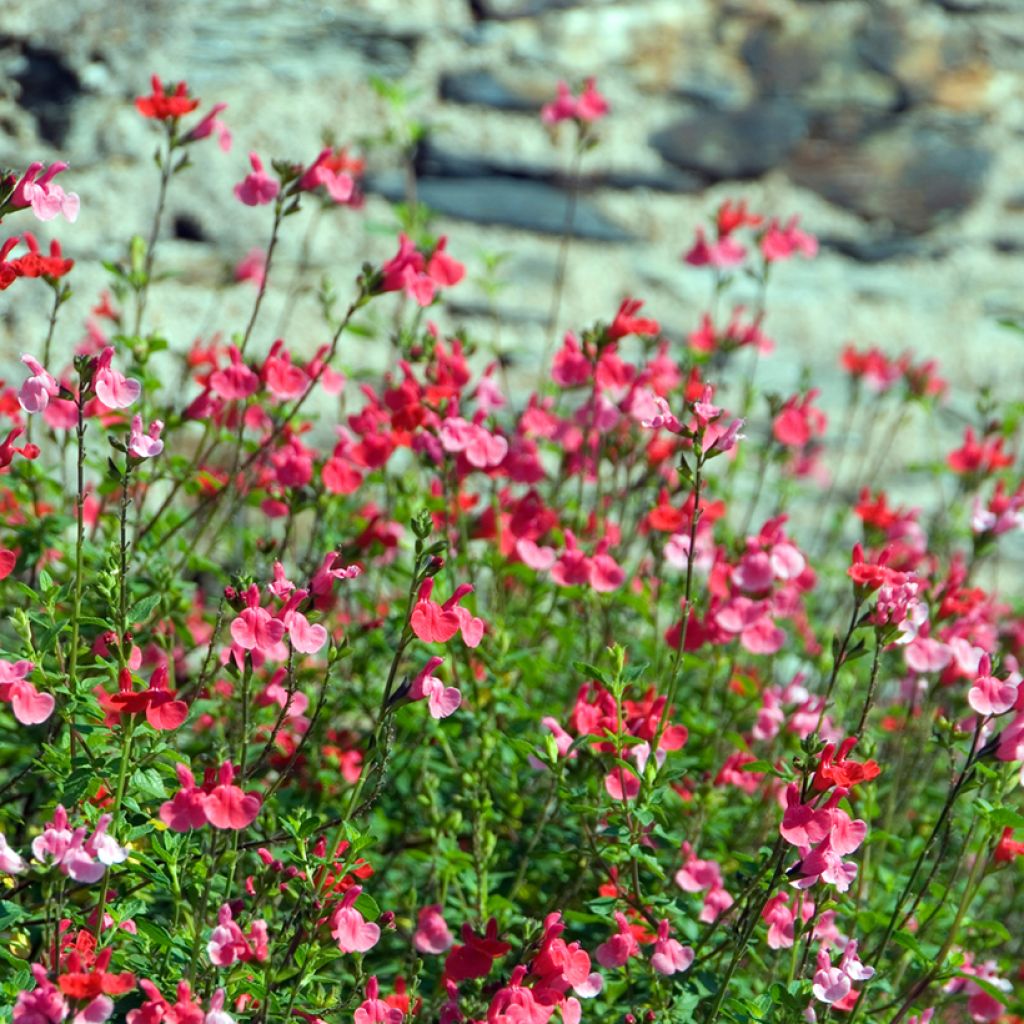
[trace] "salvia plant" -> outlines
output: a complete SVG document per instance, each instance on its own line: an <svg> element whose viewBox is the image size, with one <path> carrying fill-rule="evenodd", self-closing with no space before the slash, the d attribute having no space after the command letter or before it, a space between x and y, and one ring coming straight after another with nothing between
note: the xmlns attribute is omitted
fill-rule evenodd
<svg viewBox="0 0 1024 1024"><path fill-rule="evenodd" d="M710 298L686 338L669 338L632 296L589 328L554 338L539 388L516 377L482 340L435 324L466 268L418 216L388 258L322 284L319 338L260 340L267 292L302 285L275 265L275 247L295 216L358 216L363 159L332 146L295 164L251 154L234 196L263 211L266 245L245 257L236 274L254 294L249 317L230 334L174 345L148 328L166 200L205 138L231 144L219 103L203 116L186 86L156 79L135 105L160 136L152 229L107 266L111 290L96 298L84 338L62 318L75 260L23 228L0 245L0 286L7 300L48 288L52 313L22 345L24 371L4 385L0 549L0 1018L21 1024L351 1022L877 1022L1020 1021L1023 706L1021 601L994 589L1003 537L1024 525L1018 404L951 394L934 361L850 344L837 356L849 395L835 416L809 378L792 394L762 394L756 368L774 349L766 316L772 271L816 256L817 242L797 221L725 201L683 254L679 274L704 275ZM79 203L67 165L33 163L0 176L0 219L59 225L71 253ZM919 507L887 494L883 469L957 400L968 423L961 439L915 470ZM563 83L542 118L554 131L575 131L575 171L610 109L591 79L577 94ZM351 379L355 352L370 343L391 354L383 377Z"/></svg>

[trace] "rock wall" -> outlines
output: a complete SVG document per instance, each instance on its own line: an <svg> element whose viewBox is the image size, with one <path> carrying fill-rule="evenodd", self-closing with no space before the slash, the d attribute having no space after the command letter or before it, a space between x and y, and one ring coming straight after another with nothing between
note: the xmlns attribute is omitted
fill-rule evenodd
<svg viewBox="0 0 1024 1024"><path fill-rule="evenodd" d="M240 206L230 192L247 170L246 152L309 161L326 135L370 152L369 200L363 213L340 211L320 222L312 239L310 282L328 272L343 295L361 260L390 255L395 220L384 200L401 198L410 188L395 139L409 118L425 129L414 153L417 198L435 209L452 252L475 268L473 281L453 292L448 320L500 338L511 362L530 373L544 345L551 284L566 209L569 132L554 142L536 115L558 80L596 75L614 110L601 127L601 144L586 156L561 322L576 327L610 315L624 295L642 296L673 337L694 328L708 296L708 279L678 261L696 226L726 196L745 195L758 209L801 218L824 244L818 261L783 267L772 284L767 327L780 353L766 368L769 380L792 388L801 362L833 375L839 345L849 340L936 355L960 383L1020 380L1021 345L996 319L1020 312L1024 240L1024 7L1019 0L339 0L315 3L298 0L66 0L58 14L39 4L6 4L0 16L0 166L60 156L72 163L64 182L83 196L80 221L59 227L67 252L82 260L120 258L127 234L146 231L155 194L152 129L130 105L153 71L172 81L183 77L206 104L224 100L236 143L231 153L194 146L197 166L174 184L158 266L171 275L152 302L153 326L181 345L199 333L240 328L252 296L248 286L231 286L211 300L208 284L229 279L232 262L267 240L269 212ZM4 303L2 344L8 356L40 330L43 297ZM95 266L76 271L76 302L61 328L69 345L104 279ZM310 351L323 340L311 291L287 322L290 341ZM308 221L289 226L274 283L291 281ZM367 83L372 74L396 83L411 97L401 118ZM266 343L284 322L276 294L260 327ZM479 279L483 256L499 256L500 288ZM375 358L352 342L348 362Z"/></svg>

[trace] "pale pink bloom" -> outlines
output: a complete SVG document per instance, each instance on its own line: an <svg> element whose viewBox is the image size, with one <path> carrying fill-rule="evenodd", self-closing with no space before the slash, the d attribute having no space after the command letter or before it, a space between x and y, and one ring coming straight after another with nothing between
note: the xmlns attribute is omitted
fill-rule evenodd
<svg viewBox="0 0 1024 1024"><path fill-rule="evenodd" d="M685 841L682 845L682 851L685 857L684 865L675 875L676 884L686 892L695 893L709 888L722 886L721 870L716 861L698 859L690 844Z"/></svg>
<svg viewBox="0 0 1024 1024"><path fill-rule="evenodd" d="M0 832L0 871L9 874L17 874L23 872L27 867L26 863L20 855L9 846L5 836Z"/></svg>
<svg viewBox="0 0 1024 1024"><path fill-rule="evenodd" d="M302 654L314 654L321 650L328 640L327 628L320 624L311 625L305 615L296 609L310 596L307 590L300 589L294 591L279 614L279 618L286 628L294 648Z"/></svg>
<svg viewBox="0 0 1024 1024"><path fill-rule="evenodd" d="M694 952L692 948L682 945L676 940L670 937L670 926L667 919L662 919L659 923L657 939L651 961L652 967L659 973L663 975L670 975L687 970L693 961L694 957Z"/></svg>
<svg viewBox="0 0 1024 1024"><path fill-rule="evenodd" d="M842 860L842 855L832 848L830 838L827 838L804 857L799 866L801 876L792 884L797 888L803 889L808 888L820 880L832 885L840 892L846 892L856 876L857 868L855 863Z"/></svg>
<svg viewBox="0 0 1024 1024"><path fill-rule="evenodd" d="M431 674L444 660L440 658L432 657L413 681L409 691L409 700L416 701L427 698L430 716L436 719L446 718L455 712L461 704L461 694L457 688L445 686L441 680Z"/></svg>
<svg viewBox="0 0 1024 1024"><path fill-rule="evenodd" d="M851 980L841 968L832 966L830 958L826 949L820 948L817 959L817 969L814 975L812 990L816 999L829 1004L837 1002L848 995L852 987Z"/></svg>
<svg viewBox="0 0 1024 1024"><path fill-rule="evenodd" d="M49 863L57 865L62 873L77 881L91 883L100 879L110 865L123 862L127 857L127 852L105 832L112 819L110 815L101 815L91 838L86 839L87 827L79 827L72 832L68 827L68 818L64 808L58 804L52 820L32 843L33 857L44 864Z"/></svg>
<svg viewBox="0 0 1024 1024"><path fill-rule="evenodd" d="M207 946L208 954L213 965L222 967L230 966L237 961L265 961L269 953L267 924L264 920L254 921L248 937L235 921L229 904L225 903L220 908L218 914L218 924L213 930Z"/></svg>
<svg viewBox="0 0 1024 1024"><path fill-rule="evenodd" d="M19 992L13 1011L13 1024L57 1024L67 1018L70 1010L62 993L48 978L45 968L39 964L31 964L31 970L37 986L32 990Z"/></svg>
<svg viewBox="0 0 1024 1024"><path fill-rule="evenodd" d="M519 538L516 542L516 552L525 564L531 568L540 571L548 570L552 567L556 559L556 551L549 546L539 546L532 540L525 538Z"/></svg>
<svg viewBox="0 0 1024 1024"><path fill-rule="evenodd" d="M366 998L354 1012L354 1024L402 1024L404 1017L402 1010L389 1004L385 1001L379 998L379 984L376 976L370 976L366 986Z"/></svg>
<svg viewBox="0 0 1024 1024"><path fill-rule="evenodd" d="M453 453L463 453L470 465L480 469L499 467L508 452L508 444L506 439L500 435L491 433L477 424L469 422L459 417L447 417L440 427L440 440L444 450Z"/></svg>
<svg viewBox="0 0 1024 1024"><path fill-rule="evenodd" d="M354 884L346 892L341 904L335 912L332 919L332 934L343 953L365 952L374 947L380 939L380 928L374 923L366 921L354 905L362 891L362 887Z"/></svg>
<svg viewBox="0 0 1024 1024"><path fill-rule="evenodd" d="M61 187L52 183L52 179L59 173L67 168L67 164L63 162L54 162L41 176L37 176L43 166L42 162L33 162L26 171L15 187L9 201L12 206L18 208L29 206L40 221L49 221L61 214L72 224L77 218L80 206L79 196L74 193L65 193Z"/></svg>
<svg viewBox="0 0 1024 1024"><path fill-rule="evenodd" d="M762 911L761 916L768 926L767 941L770 949L792 948L794 941L796 916L799 912L804 922L808 921L814 914L814 905L811 901L801 898L799 906L795 908L788 905L789 893L779 892L768 901Z"/></svg>
<svg viewBox="0 0 1024 1024"><path fill-rule="evenodd" d="M417 927L413 940L415 948L420 952L426 954L439 955L451 948L454 940L441 912L439 903L422 908L419 912L417 922Z"/></svg>
<svg viewBox="0 0 1024 1024"><path fill-rule="evenodd" d="M141 385L139 381L127 378L111 366L115 350L109 345L100 353L95 366L93 378L93 387L96 395L103 404L111 409L127 408L137 400L141 392Z"/></svg>
<svg viewBox="0 0 1024 1024"><path fill-rule="evenodd" d="M164 443L160 438L160 434L163 428L163 422L159 420L153 420L147 432L143 433L143 423L141 415L135 415L132 420L129 443L129 451L138 458L143 459L157 456L163 451Z"/></svg>
<svg viewBox="0 0 1024 1024"><path fill-rule="evenodd" d="M235 1019L223 1010L225 999L225 989L219 988L210 998L210 1008L204 1017L203 1024L235 1024Z"/></svg>
<svg viewBox="0 0 1024 1024"><path fill-rule="evenodd" d="M862 963L857 954L858 941L850 939L845 948L839 966L853 982L867 980L874 976L875 969Z"/></svg>
<svg viewBox="0 0 1024 1024"><path fill-rule="evenodd" d="M39 413L48 407L51 398L57 397L59 393L59 385L55 378L31 355L23 354L22 360L32 372L32 376L25 380L18 392L19 405L28 413Z"/></svg>
<svg viewBox="0 0 1024 1024"><path fill-rule="evenodd" d="M253 170L240 183L236 184L233 191L236 197L246 205L254 206L267 204L274 200L278 194L280 187L278 182L265 173L261 160L255 152L250 152L249 157Z"/></svg>
<svg viewBox="0 0 1024 1024"><path fill-rule="evenodd" d="M974 711L985 716L1002 714L1010 710L1015 704L1021 678L1019 674L1013 673L1005 680L1000 680L990 675L991 661L986 653L980 660L978 677L968 693L968 702Z"/></svg>
<svg viewBox="0 0 1024 1024"><path fill-rule="evenodd" d="M35 667L32 662L23 660L13 663L0 659L0 700L11 704L16 719L23 725L35 725L46 721L52 715L56 701L52 695L38 692L35 686L25 678Z"/></svg>
<svg viewBox="0 0 1024 1024"><path fill-rule="evenodd" d="M730 893L723 886L714 886L705 894L704 902L698 920L704 923L712 923L727 909L733 904L734 900Z"/></svg>

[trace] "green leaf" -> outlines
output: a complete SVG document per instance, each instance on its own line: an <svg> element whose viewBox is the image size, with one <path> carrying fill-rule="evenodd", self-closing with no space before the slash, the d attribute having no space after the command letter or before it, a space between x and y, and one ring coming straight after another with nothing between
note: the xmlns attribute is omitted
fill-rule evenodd
<svg viewBox="0 0 1024 1024"><path fill-rule="evenodd" d="M130 623L137 624L143 623L149 616L159 603L162 597L160 594L152 594L137 601L129 610L127 618Z"/></svg>

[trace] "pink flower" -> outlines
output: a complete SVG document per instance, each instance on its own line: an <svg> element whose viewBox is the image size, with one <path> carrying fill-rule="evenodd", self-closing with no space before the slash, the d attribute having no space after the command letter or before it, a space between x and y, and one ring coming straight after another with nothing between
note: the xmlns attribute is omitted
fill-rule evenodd
<svg viewBox="0 0 1024 1024"><path fill-rule="evenodd" d="M418 951L425 954L439 955L447 951L453 944L453 938L441 912L440 904L434 904L423 908L419 911L416 931L413 938L413 944Z"/></svg>
<svg viewBox="0 0 1024 1024"><path fill-rule="evenodd" d="M139 414L132 418L129 445L130 452L138 458L143 459L157 456L163 451L164 443L159 437L163 427L163 422L159 420L152 421L148 431L144 434L142 418Z"/></svg>
<svg viewBox="0 0 1024 1024"><path fill-rule="evenodd" d="M264 172L263 165L259 157L254 151L248 155L253 169L240 183L236 184L233 191L236 197L245 204L251 206L263 205L272 202L278 194L280 187L279 183Z"/></svg>
<svg viewBox="0 0 1024 1024"><path fill-rule="evenodd" d="M451 287L459 283L465 277L465 266L456 260L446 251L447 237L441 235L432 254L427 262L427 274L439 287Z"/></svg>
<svg viewBox="0 0 1024 1024"><path fill-rule="evenodd" d="M262 802L261 797L256 792L245 793L240 787L233 785L234 769L230 762L223 762L219 769L218 784L201 800L205 815L210 824L219 829L241 830L251 824L259 814Z"/></svg>
<svg viewBox="0 0 1024 1024"><path fill-rule="evenodd" d="M274 618L268 610L259 606L259 591L254 583L246 591L245 598L247 606L231 623L230 630L233 641L238 647L248 651L256 650L267 655L281 640L285 632L286 626L281 620Z"/></svg>
<svg viewBox="0 0 1024 1024"><path fill-rule="evenodd" d="M33 856L42 863L50 862L58 866L62 873L76 881L91 883L100 880L109 865L123 862L129 854L105 832L112 819L109 814L101 815L90 838L86 839L87 827L78 827L73 832L69 829L67 814L63 806L57 805L52 820L32 843Z"/></svg>
<svg viewBox="0 0 1024 1024"><path fill-rule="evenodd" d="M1000 680L990 675L991 661L987 654L981 658L978 677L968 693L968 702L973 710L982 716L999 715L1011 710L1016 702L1021 677L1016 673L1011 674L1006 680Z"/></svg>
<svg viewBox="0 0 1024 1024"><path fill-rule="evenodd" d="M229 152L232 144L232 135L229 129L217 115L227 108L227 103L220 102L215 104L211 110L186 134L183 140L185 142L197 141L206 138L212 134L216 133L219 146L223 152Z"/></svg>
<svg viewBox="0 0 1024 1024"><path fill-rule="evenodd" d="M366 986L366 998L354 1012L354 1024L402 1024L404 1013L400 1008L392 1006L385 1001L379 998L379 984L376 976L370 976Z"/></svg>
<svg viewBox="0 0 1024 1024"><path fill-rule="evenodd" d="M28 413L38 413L47 408L51 398L57 397L59 393L59 384L32 355L24 354L22 360L34 374L24 381L18 392L19 405Z"/></svg>
<svg viewBox="0 0 1024 1024"><path fill-rule="evenodd" d="M838 967L833 967L826 949L819 949L817 960L817 969L814 975L812 990L816 999L829 1004L837 1002L848 995L852 987L851 979Z"/></svg>
<svg viewBox="0 0 1024 1024"><path fill-rule="evenodd" d="M436 719L446 718L455 712L461 704L461 694L457 688L445 686L441 680L432 675L433 671L443 663L443 659L433 656L411 683L408 696L412 702L427 698L430 715Z"/></svg>
<svg viewBox="0 0 1024 1024"><path fill-rule="evenodd" d="M708 242L703 228L697 227L695 243L682 257L685 262L693 266L711 266L719 270L731 269L742 264L746 257L746 249L731 236L725 236L712 243Z"/></svg>
<svg viewBox="0 0 1024 1024"><path fill-rule="evenodd" d="M667 976L687 970L695 958L693 948L683 946L676 940L670 937L670 927L668 919L663 919L659 922L658 931L658 936L653 954L651 958L651 965L659 973Z"/></svg>
<svg viewBox="0 0 1024 1024"><path fill-rule="evenodd" d="M446 643L459 631L468 647L477 647L482 638L485 623L458 605L463 597L472 592L473 588L470 584L461 584L449 599L441 605L430 599L433 588L433 579L426 579L421 586L417 601L410 618L410 625L415 635L424 642Z"/></svg>
<svg viewBox="0 0 1024 1024"><path fill-rule="evenodd" d="M207 823L207 819L204 801L205 795L204 791L196 785L194 775L183 763L178 762L175 766L180 788L173 798L160 806L159 818L173 831L184 832L202 827Z"/></svg>
<svg viewBox="0 0 1024 1024"><path fill-rule="evenodd" d="M37 986L32 990L19 992L13 1011L13 1024L58 1024L69 1016L70 1011L62 992L48 979L46 969L38 964L31 964L31 970Z"/></svg>
<svg viewBox="0 0 1024 1024"><path fill-rule="evenodd" d="M306 616L296 609L310 596L304 588L294 591L279 614L280 619L287 629L293 646L297 651L306 654L314 654L321 650L328 640L327 628L320 624L310 624Z"/></svg>
<svg viewBox="0 0 1024 1024"><path fill-rule="evenodd" d="M341 904L334 914L332 920L332 934L343 953L365 952L374 947L380 939L380 928L374 923L365 921L362 914L353 906L362 891L362 887L354 884L346 892Z"/></svg>
<svg viewBox="0 0 1024 1024"><path fill-rule="evenodd" d="M584 87L578 98L574 97L568 85L563 81L558 81L556 99L542 108L541 119L546 124L553 125L565 120L574 119L582 125L597 121L608 114L610 107L604 96L598 92L595 79L592 77L587 79Z"/></svg>
<svg viewBox="0 0 1024 1024"><path fill-rule="evenodd" d="M24 725L33 725L42 723L49 719L55 707L55 700L52 695L38 692L33 684L25 678L35 667L32 662L23 660L11 663L0 659L0 700L11 704L16 720Z"/></svg>
<svg viewBox="0 0 1024 1024"><path fill-rule="evenodd" d="M137 400L141 392L141 384L136 379L129 379L111 366L115 351L113 347L107 346L101 353L96 362L93 377L93 388L96 395L103 404L111 409L127 408Z"/></svg>
<svg viewBox="0 0 1024 1024"><path fill-rule="evenodd" d="M340 204L348 202L352 196L355 185L351 175L343 171L336 172L325 164L333 155L333 150L329 147L322 150L314 162L301 176L298 183L300 189L310 191L322 186L334 201Z"/></svg>
<svg viewBox="0 0 1024 1024"><path fill-rule="evenodd" d="M508 442L500 435L491 433L481 426L456 416L449 416L442 422L439 436L444 450L453 453L462 453L470 465L480 469L493 468L500 466L508 452Z"/></svg>
<svg viewBox="0 0 1024 1024"><path fill-rule="evenodd" d="M246 398L259 390L260 378L252 369L243 362L239 350L233 345L228 348L229 365L212 373L209 379L210 386L214 393L225 400L237 400Z"/></svg>
<svg viewBox="0 0 1024 1024"><path fill-rule="evenodd" d="M258 248L252 248L237 264L234 269L234 282L251 281L257 289L262 287L266 273L266 253L264 249Z"/></svg>
<svg viewBox="0 0 1024 1024"><path fill-rule="evenodd" d="M62 161L50 165L42 175L38 175L44 164L37 162L33 162L16 185L9 201L14 208L31 207L34 214L41 221L49 221L61 214L72 224L77 218L80 206L79 196L74 193L65 193L61 187L52 183L52 179L59 173L66 169L68 165Z"/></svg>
<svg viewBox="0 0 1024 1024"><path fill-rule="evenodd" d="M0 832L0 871L9 874L17 874L26 870L27 866L22 857L8 845L6 837Z"/></svg>
<svg viewBox="0 0 1024 1024"><path fill-rule="evenodd" d="M675 875L676 884L686 892L695 893L708 888L719 887L723 884L720 867L715 861L698 859L689 843L683 842L682 851L686 859L683 866Z"/></svg>
<svg viewBox="0 0 1024 1024"><path fill-rule="evenodd" d="M620 967L626 963L628 959L640 955L640 947L631 930L625 915L616 911L614 915L618 930L605 942L598 946L595 953L597 961L603 966L610 969Z"/></svg>
<svg viewBox="0 0 1024 1024"><path fill-rule="evenodd" d="M785 261L798 253L807 258L813 258L818 252L818 243L815 237L798 229L799 216L793 216L784 228L780 227L777 219L773 219L761 239L761 251L767 263Z"/></svg>
<svg viewBox="0 0 1024 1024"><path fill-rule="evenodd" d="M267 923L263 920L254 921L247 937L233 918L230 905L226 903L220 907L218 914L218 925L213 929L207 948L211 962L217 966L229 966L238 961L246 962L250 961L265 962L269 954Z"/></svg>
<svg viewBox="0 0 1024 1024"><path fill-rule="evenodd" d="M396 255L381 266L382 275L381 292L402 291L419 305L426 307L433 301L437 283L425 270L426 261L410 239L403 232L399 238L399 249Z"/></svg>

